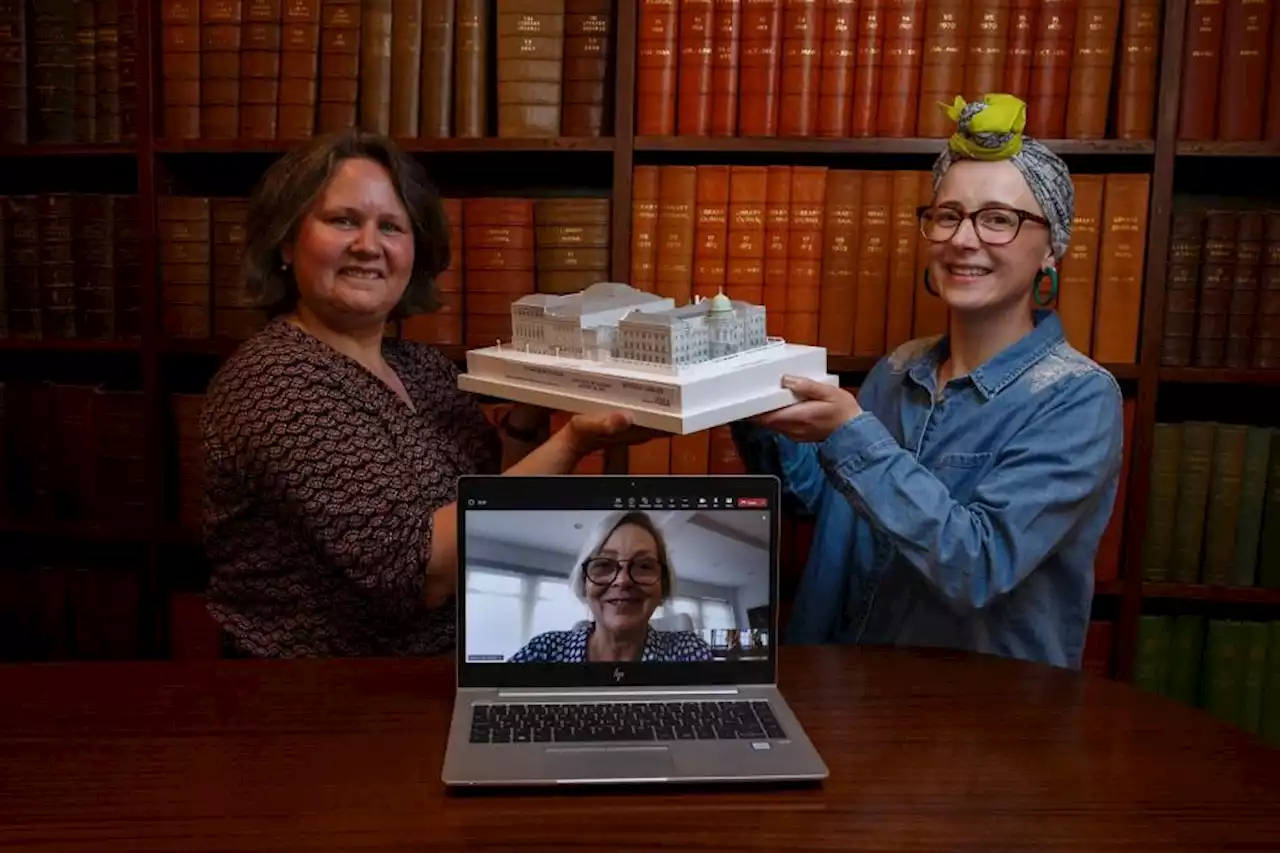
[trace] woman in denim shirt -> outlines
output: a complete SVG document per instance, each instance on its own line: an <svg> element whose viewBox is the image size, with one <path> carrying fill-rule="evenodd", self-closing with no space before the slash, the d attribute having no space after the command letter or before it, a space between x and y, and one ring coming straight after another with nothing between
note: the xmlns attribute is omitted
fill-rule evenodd
<svg viewBox="0 0 1280 853"><path fill-rule="evenodd" d="M847 642L950 647L1079 668L1092 604L1094 558L1115 501L1123 439L1121 391L1111 374L1066 343L1058 316L1043 308L1057 294L1057 269L1069 243L1074 201L1069 171L1059 158L1023 133L1026 105L1009 95L989 95L979 102L946 107L958 128L934 166L934 199L919 212L922 237L931 242L925 287L949 306L949 332L941 337L911 341L878 362L855 397L837 388L805 380L783 380L802 402L733 426L740 452L753 470L779 475L786 493L816 518L815 537L787 629L790 642Z"/></svg>

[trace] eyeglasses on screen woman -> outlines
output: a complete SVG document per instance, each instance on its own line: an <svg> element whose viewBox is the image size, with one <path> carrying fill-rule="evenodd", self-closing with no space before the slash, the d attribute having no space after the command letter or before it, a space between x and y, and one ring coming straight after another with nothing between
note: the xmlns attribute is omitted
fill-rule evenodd
<svg viewBox="0 0 1280 853"><path fill-rule="evenodd" d="M592 582L606 587L613 583L625 565L629 577L636 585L647 586L660 582L663 569L661 561L654 557L642 556L631 560L618 560L607 557L596 557L585 560L582 565L586 578Z"/></svg>

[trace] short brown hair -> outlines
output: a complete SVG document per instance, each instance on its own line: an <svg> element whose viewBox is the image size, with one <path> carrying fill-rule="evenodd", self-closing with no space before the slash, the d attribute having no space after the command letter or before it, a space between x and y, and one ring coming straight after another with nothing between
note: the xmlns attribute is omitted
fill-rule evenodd
<svg viewBox="0 0 1280 853"><path fill-rule="evenodd" d="M292 273L283 268L282 245L296 238L300 222L319 197L339 164L346 159L367 159L384 166L411 221L414 240L414 266L406 290L391 316L397 318L432 311L441 306L434 280L450 263L449 227L437 192L419 163L398 149L387 137L354 129L316 137L284 155L268 168L249 200L246 223L246 238L242 266L247 291L256 304L275 316L295 309L299 293Z"/></svg>

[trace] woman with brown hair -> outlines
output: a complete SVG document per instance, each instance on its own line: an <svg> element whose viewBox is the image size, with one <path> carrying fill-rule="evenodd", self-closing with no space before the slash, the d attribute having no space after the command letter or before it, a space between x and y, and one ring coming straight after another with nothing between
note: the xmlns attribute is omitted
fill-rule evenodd
<svg viewBox="0 0 1280 853"><path fill-rule="evenodd" d="M271 165L250 200L244 262L247 289L273 315L268 325L224 364L208 388L201 424L206 463L205 538L212 571L208 605L238 653L259 656L423 655L445 651L454 643L454 610L448 606L457 576L456 479L470 473L569 474L582 457L610 443L648 439L649 432L632 428L625 412L575 418L551 435L546 411L515 406L499 430L488 425L474 399L458 389L456 366L433 347L383 337L386 321L437 307L434 279L450 262L448 228L439 198L418 164L380 136L352 131L314 139Z"/></svg>

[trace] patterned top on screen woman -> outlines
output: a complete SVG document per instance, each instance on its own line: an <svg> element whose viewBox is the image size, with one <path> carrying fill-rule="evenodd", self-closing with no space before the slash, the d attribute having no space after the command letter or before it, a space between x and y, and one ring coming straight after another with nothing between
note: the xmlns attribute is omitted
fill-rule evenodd
<svg viewBox="0 0 1280 853"><path fill-rule="evenodd" d="M570 630L546 632L535 637L507 661L518 663L530 662L575 663L587 663L587 647L594 625L590 622ZM693 631L659 631L649 626L640 662L690 662L712 660L711 648Z"/></svg>

